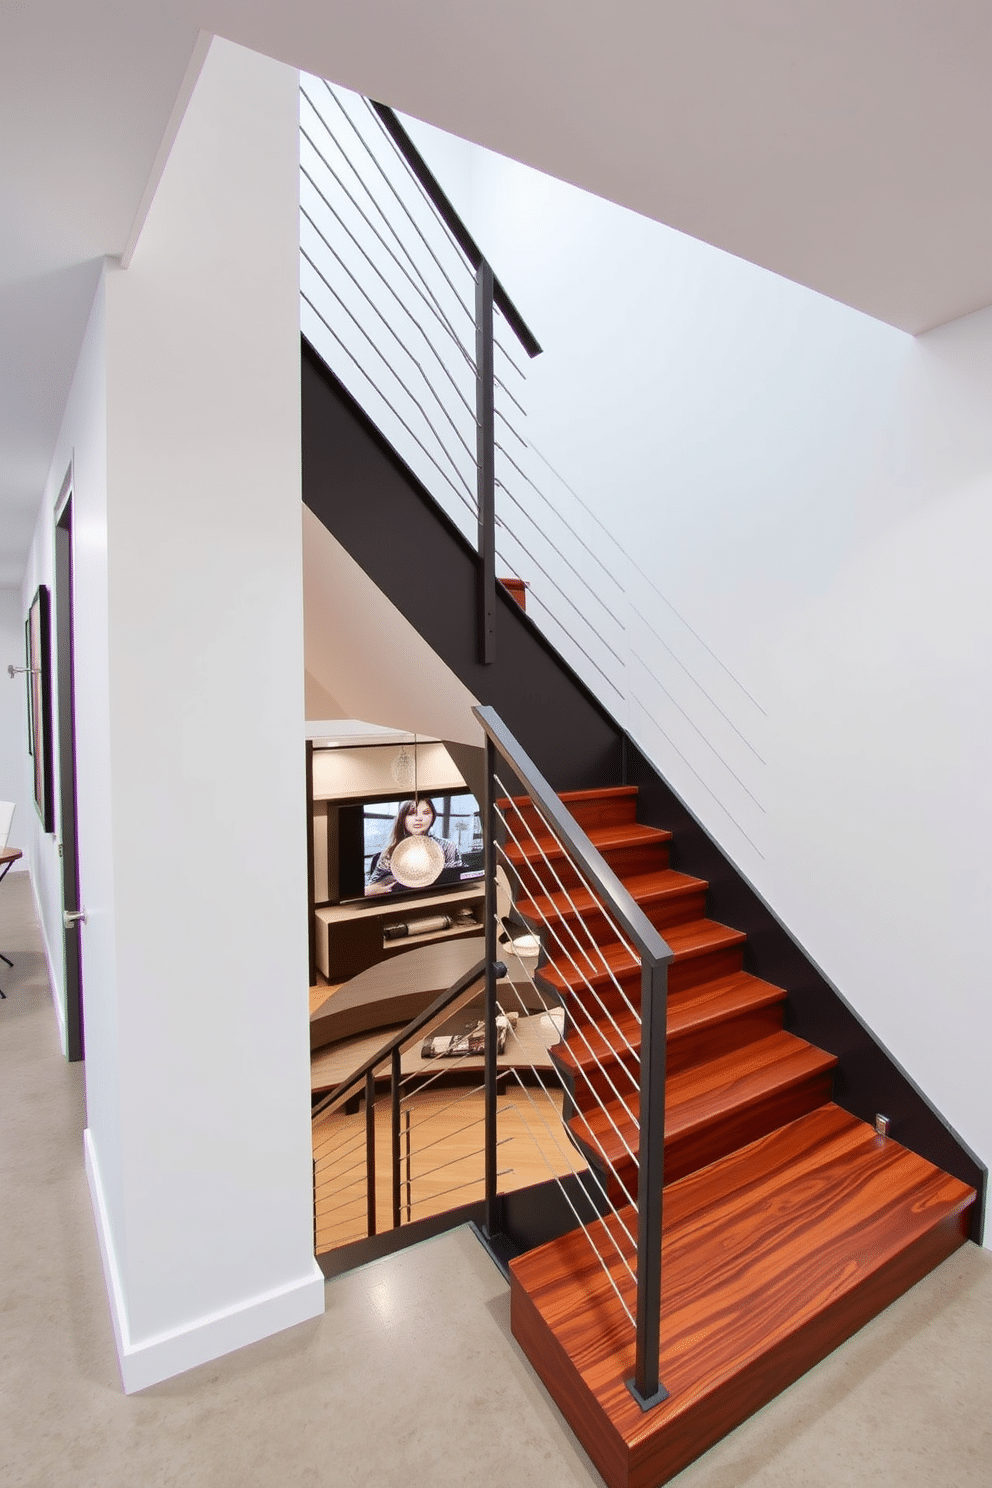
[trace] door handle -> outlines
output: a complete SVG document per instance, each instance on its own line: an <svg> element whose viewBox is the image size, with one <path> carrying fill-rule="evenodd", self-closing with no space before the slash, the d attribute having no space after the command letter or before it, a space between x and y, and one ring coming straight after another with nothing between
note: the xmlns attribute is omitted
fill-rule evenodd
<svg viewBox="0 0 992 1488"><path fill-rule="evenodd" d="M85 923L87 918L85 909L80 909L76 910L63 910L63 925L65 930L70 930L80 923Z"/></svg>

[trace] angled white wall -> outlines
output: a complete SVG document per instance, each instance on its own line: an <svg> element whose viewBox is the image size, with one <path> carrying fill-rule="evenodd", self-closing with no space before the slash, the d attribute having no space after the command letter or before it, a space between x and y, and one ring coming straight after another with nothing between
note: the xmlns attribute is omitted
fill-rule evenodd
<svg viewBox="0 0 992 1488"><path fill-rule="evenodd" d="M992 1161L992 1105L985 1070L992 1031L986 922L992 882L986 839L992 827L992 705L985 677L992 648L992 589L987 574L992 502L992 308L914 338L769 273L547 177L412 123L411 129L546 350L528 374L528 436L542 455L544 489L591 550L608 554L622 593L597 576L587 551L581 576L623 621L624 663L600 693L772 906L983 1161ZM537 613L545 580L521 566Z"/></svg>
<svg viewBox="0 0 992 1488"><path fill-rule="evenodd" d="M140 1388L323 1310L323 1282L313 1260L310 1190L305 816L303 786L303 654L300 531L296 73L219 40L211 47L128 270L107 266L67 416L26 587L51 570L51 507L67 453L75 449L77 686L81 889L88 916L83 933L87 1098L86 1154L126 1390ZM56 944L58 904L45 876L52 843L34 843L49 945Z"/></svg>
<svg viewBox="0 0 992 1488"><path fill-rule="evenodd" d="M373 720L376 724L477 746L483 742L482 731L471 712L476 699L312 512L303 508L303 549L305 648L308 691L315 707L307 717L341 717ZM333 705L331 712L319 712L320 701Z"/></svg>

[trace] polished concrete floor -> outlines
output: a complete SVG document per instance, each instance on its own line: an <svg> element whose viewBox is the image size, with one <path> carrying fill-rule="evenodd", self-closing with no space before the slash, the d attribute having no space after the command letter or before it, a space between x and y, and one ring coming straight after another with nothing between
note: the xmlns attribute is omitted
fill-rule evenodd
<svg viewBox="0 0 992 1488"><path fill-rule="evenodd" d="M321 1484L333 1488L443 1488L447 1485L492 1484L505 1488L586 1488L601 1481L509 1336L508 1288L470 1232L457 1231L330 1282L325 1316L130 1398L122 1395L82 1161L83 1071L61 1059L43 955L26 875L10 875L0 891L0 947L16 961L12 972L0 963L0 983L9 995L0 1005L0 1485L5 1488L285 1488ZM676 1479L680 1488L989 1488L992 1483L992 1253L969 1245L860 1334Z"/></svg>

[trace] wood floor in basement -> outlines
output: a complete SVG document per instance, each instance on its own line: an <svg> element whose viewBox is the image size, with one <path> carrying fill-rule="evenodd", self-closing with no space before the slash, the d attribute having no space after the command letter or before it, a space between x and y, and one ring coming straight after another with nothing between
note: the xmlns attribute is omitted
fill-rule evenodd
<svg viewBox="0 0 992 1488"><path fill-rule="evenodd" d="M404 1097L401 1127L402 1222L422 1219L484 1198L483 1136L484 1118L482 1093L455 1087L436 1088ZM517 1086L498 1098L497 1113L499 1191L504 1193L583 1169L585 1165L565 1135L561 1122L561 1093ZM365 1109L355 1114L332 1113L314 1122L314 1145L317 1253L366 1236ZM376 1105L377 1231L386 1231L392 1225L392 1182L390 1104L387 1096ZM410 1161L407 1165L407 1118L409 1122Z"/></svg>

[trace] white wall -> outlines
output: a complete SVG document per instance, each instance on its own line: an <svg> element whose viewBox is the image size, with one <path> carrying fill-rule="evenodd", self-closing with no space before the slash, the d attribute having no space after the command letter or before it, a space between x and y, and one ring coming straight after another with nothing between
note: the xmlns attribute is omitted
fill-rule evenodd
<svg viewBox="0 0 992 1488"><path fill-rule="evenodd" d="M15 810L8 846L21 847L28 830L28 811L35 811L28 772L25 677L21 675L11 680L5 672L9 664L23 667L25 663L24 617L20 589L0 587L0 799L15 802ZM27 858L14 863L11 872L28 869Z"/></svg>
<svg viewBox="0 0 992 1488"><path fill-rule="evenodd" d="M108 265L84 350L32 556L28 587L51 568L51 501L64 473L64 452L75 447L77 711L81 890L88 917L83 933L87 1098L86 1152L125 1387L134 1390L323 1310L323 1285L312 1255L309 1120L305 806L302 786L303 658L300 534L296 73L219 40L212 45L128 271Z"/></svg>
<svg viewBox="0 0 992 1488"><path fill-rule="evenodd" d="M624 593L610 591L585 554L582 576L620 618L624 664L611 672L623 693L600 692L774 908L980 1157L992 1159L992 1105L985 1070L992 1029L985 923L992 894L992 868L985 844L992 822L992 704L985 676L992 647L992 588L987 573L992 517L992 308L914 339L755 267L504 159L478 151L467 193L462 145L431 150L433 130L412 127L546 351L530 370L528 435L542 457L544 487L592 549L607 553ZM521 568L537 610L546 580Z"/></svg>
<svg viewBox="0 0 992 1488"><path fill-rule="evenodd" d="M106 333L103 279L99 280L71 386L24 579L21 604L27 607L39 584L48 584L54 600L54 511L68 471L73 471L77 789L81 884L91 913L85 942L86 980L104 991L86 1007L96 1071L103 1049L113 1049L116 967L113 937L113 878L107 826L111 810L108 720L106 469ZM55 786L56 832L43 834L37 812L32 810L27 852L50 971L63 1051L67 1049L61 887L59 793ZM104 1088L96 1077L90 1102L103 1100L115 1108L113 1080ZM58 695L53 685L53 729L58 738ZM107 1164L114 1164L115 1155L108 1141Z"/></svg>
<svg viewBox="0 0 992 1488"><path fill-rule="evenodd" d="M312 512L303 509L303 546L305 654L309 686L337 703L337 713L345 717L374 720L376 724L480 747L483 740L482 730L471 711L476 699Z"/></svg>

